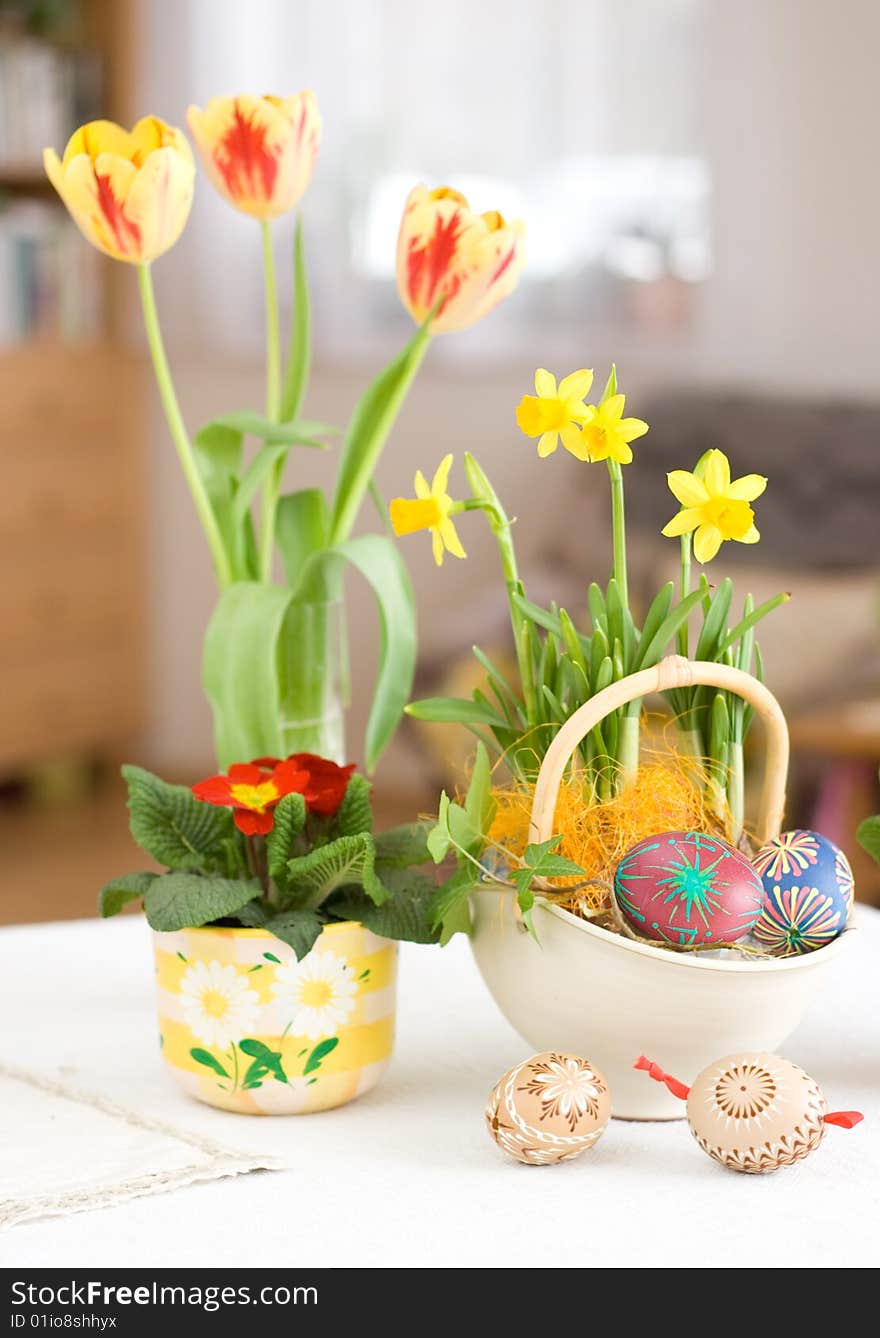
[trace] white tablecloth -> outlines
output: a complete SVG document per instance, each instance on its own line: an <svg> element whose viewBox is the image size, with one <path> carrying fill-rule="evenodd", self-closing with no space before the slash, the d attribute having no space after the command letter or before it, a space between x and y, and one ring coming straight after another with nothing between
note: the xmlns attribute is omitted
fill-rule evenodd
<svg viewBox="0 0 880 1338"><path fill-rule="evenodd" d="M684 1124L613 1123L597 1147L575 1162L555 1168L523 1167L504 1158L489 1141L481 1118L487 1092L503 1070L530 1052L497 1011L461 938L442 950L406 946L403 951L398 1045L392 1067L375 1091L349 1106L314 1116L254 1119L222 1113L189 1101L163 1071L156 1043L150 934L141 919L15 927L0 931L0 1062L41 1071L234 1148L240 1146L281 1157L290 1169L188 1187L110 1208L16 1226L0 1235L0 1263L9 1266L392 1266L864 1266L877 1264L880 1214L880 914L861 908L858 927L826 992L784 1052L818 1079L833 1108L862 1109L866 1121L850 1133L832 1128L819 1151L799 1166L762 1178L725 1172L700 1152Z"/></svg>

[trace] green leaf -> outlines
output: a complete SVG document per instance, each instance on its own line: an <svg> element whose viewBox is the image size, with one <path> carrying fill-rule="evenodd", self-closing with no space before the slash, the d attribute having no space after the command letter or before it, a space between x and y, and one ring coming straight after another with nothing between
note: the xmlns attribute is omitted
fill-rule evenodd
<svg viewBox="0 0 880 1338"><path fill-rule="evenodd" d="M448 855L451 845L451 835L448 821L451 802L446 792L442 790L439 801L437 822L428 834L427 845L429 853L435 864L440 864Z"/></svg>
<svg viewBox="0 0 880 1338"><path fill-rule="evenodd" d="M157 876L154 872L140 872L123 875L110 881L99 892L99 912L102 917L109 917L118 914L125 905L135 900L142 899Z"/></svg>
<svg viewBox="0 0 880 1338"><path fill-rule="evenodd" d="M323 929L325 920L316 910L305 908L291 908L277 913L266 919L263 927L292 949L297 959L301 961L311 950ZM277 963L280 959L269 953L264 953L267 959Z"/></svg>
<svg viewBox="0 0 880 1338"><path fill-rule="evenodd" d="M428 821L418 821L393 828L374 835L377 867L381 867L383 879L385 881L385 870L404 869L425 863L431 858L428 846L428 840L433 824Z"/></svg>
<svg viewBox="0 0 880 1338"><path fill-rule="evenodd" d="M379 907L365 896L347 897L331 903L328 909L338 920L354 920L376 934L393 940L420 943L436 943L440 934L432 920L432 911L437 892L437 885L425 874L412 870L399 869L383 872L383 879L392 895Z"/></svg>
<svg viewBox="0 0 880 1338"><path fill-rule="evenodd" d="M331 537L334 544L346 541L356 518L365 492L374 473L379 457L428 346L432 312L399 355L384 369L363 394L355 408L349 423L342 454L332 510Z"/></svg>
<svg viewBox="0 0 880 1338"><path fill-rule="evenodd" d="M295 420L304 397L309 375L311 353L310 302L303 236L302 219L298 216L295 231L294 244L292 317L288 353L282 387L280 416L283 421Z"/></svg>
<svg viewBox="0 0 880 1338"><path fill-rule="evenodd" d="M249 928L265 928L269 916L263 903L259 900L253 900L238 909L234 917L243 926Z"/></svg>
<svg viewBox="0 0 880 1338"><path fill-rule="evenodd" d="M193 441L196 457L203 478L207 485L237 478L241 467L243 433L237 429L226 425L220 420L208 424L197 433Z"/></svg>
<svg viewBox="0 0 880 1338"><path fill-rule="evenodd" d="M700 588L692 592L677 604L663 621L650 639L643 634L635 661L635 669L651 667L659 661L680 627L702 600L704 591Z"/></svg>
<svg viewBox="0 0 880 1338"><path fill-rule="evenodd" d="M218 871L226 868L225 842L235 837L231 811L197 800L188 787L170 785L157 776L139 767L124 764L122 774L127 784L131 834L136 843L161 864L171 869Z"/></svg>
<svg viewBox="0 0 880 1338"><path fill-rule="evenodd" d="M269 873L273 879L286 880L288 862L292 856L294 843L304 830L307 813L305 799L301 794L292 793L283 796L274 810L274 825L266 840L266 849Z"/></svg>
<svg viewBox="0 0 880 1338"><path fill-rule="evenodd" d="M262 888L257 880L233 880L216 877L202 877L192 873L174 872L156 878L145 894L144 905L147 921L152 929L162 932L171 932L184 928L197 927L234 915L245 905L260 895Z"/></svg>
<svg viewBox="0 0 880 1338"><path fill-rule="evenodd" d="M668 581L657 593L649 608L642 625L640 646L651 641L667 617L670 609L674 590L673 581ZM641 663L641 656L637 662Z"/></svg>
<svg viewBox="0 0 880 1338"><path fill-rule="evenodd" d="M446 856L451 846L477 856L485 846L485 836L481 821L475 812L470 813L462 806L450 800L446 792L441 792L437 823L429 834L428 847L434 862L439 865Z"/></svg>
<svg viewBox="0 0 880 1338"><path fill-rule="evenodd" d="M230 1076L228 1072L218 1060L206 1050L199 1047L189 1049L190 1056L198 1063L210 1069L218 1075L227 1078Z"/></svg>
<svg viewBox="0 0 880 1338"><path fill-rule="evenodd" d="M333 1037L320 1042L311 1052L306 1061L303 1071L303 1077L319 1068L323 1060L339 1045L339 1037Z"/></svg>
<svg viewBox="0 0 880 1338"><path fill-rule="evenodd" d="M433 697L410 703L406 708L406 714L413 718L436 723L444 723L477 724L504 728L506 722L491 706L475 701L462 698L442 697Z"/></svg>
<svg viewBox="0 0 880 1338"><path fill-rule="evenodd" d="M561 837L557 835L541 843L531 843L527 846L524 856L524 864L533 876L549 877L562 876L586 876L582 867L568 859L555 853L556 849L560 843Z"/></svg>
<svg viewBox="0 0 880 1338"><path fill-rule="evenodd" d="M465 814L473 830L478 834L481 850L494 819L497 805L492 795L491 776L491 768L487 751L482 743L477 743L475 758L465 803Z"/></svg>
<svg viewBox="0 0 880 1338"><path fill-rule="evenodd" d="M367 832L355 835L342 836L289 862L287 895L298 908L315 909L339 888L353 885L361 887L376 904L381 904L390 895L375 874L375 849L372 836Z"/></svg>
<svg viewBox="0 0 880 1338"><path fill-rule="evenodd" d="M733 593L733 583L730 578L725 578L718 587L713 596L697 641L695 660L715 660L723 648L720 643L725 631Z"/></svg>
<svg viewBox="0 0 880 1338"><path fill-rule="evenodd" d="M372 788L368 780L359 773L354 773L350 778L341 804L336 816L334 825L336 833L341 836L355 835L366 832L371 832L373 819L372 808Z"/></svg>
<svg viewBox="0 0 880 1338"><path fill-rule="evenodd" d="M286 749L282 730L278 662L278 646L286 612L293 598L290 588L253 581L233 583L221 593L205 635L202 672L204 689L214 712L215 749L220 765L224 767L255 756L284 756Z"/></svg>
<svg viewBox="0 0 880 1338"><path fill-rule="evenodd" d="M233 508L233 518L238 524L242 523L259 489L267 476L278 463L285 460L292 444L322 450L327 449L327 443L303 435L297 437L293 442L284 444L265 444L256 452L242 476L234 497Z"/></svg>
<svg viewBox="0 0 880 1338"><path fill-rule="evenodd" d="M773 610L787 602L791 597L790 592L783 592L759 605L749 616L744 618L732 629L726 635L719 647L719 654L735 644L747 631L754 627Z"/></svg>
<svg viewBox="0 0 880 1338"><path fill-rule="evenodd" d="M611 369L599 403L603 403L618 393L617 388L617 376L616 365L612 363Z"/></svg>
<svg viewBox="0 0 880 1338"><path fill-rule="evenodd" d="M471 926L470 912L468 902L470 894L480 887L480 877L474 866L462 866L437 890L431 909L432 924L440 931L440 942L442 947L458 932L469 934Z"/></svg>
<svg viewBox="0 0 880 1338"><path fill-rule="evenodd" d="M857 840L863 848L876 862L880 863L880 816L872 816L862 821L857 828Z"/></svg>
<svg viewBox="0 0 880 1338"><path fill-rule="evenodd" d="M337 430L330 424L294 420L278 422L252 410L242 410L222 416L208 426L212 428L222 427L241 434L257 437L270 445L314 444L318 436L330 435Z"/></svg>
<svg viewBox="0 0 880 1338"><path fill-rule="evenodd" d="M302 578L306 588L319 569L340 570L343 563L352 565L368 583L375 597L380 620L380 639L378 669L366 731L364 749L367 768L372 772L398 726L412 688L416 656L416 620L414 596L408 573L396 545L385 535L367 534L353 538L314 555L304 566Z"/></svg>
<svg viewBox="0 0 880 1338"><path fill-rule="evenodd" d="M288 584L293 588L299 585L304 565L312 555L326 547L329 529L329 511L324 492L319 489L308 489L283 496L279 502L276 514L276 538Z"/></svg>

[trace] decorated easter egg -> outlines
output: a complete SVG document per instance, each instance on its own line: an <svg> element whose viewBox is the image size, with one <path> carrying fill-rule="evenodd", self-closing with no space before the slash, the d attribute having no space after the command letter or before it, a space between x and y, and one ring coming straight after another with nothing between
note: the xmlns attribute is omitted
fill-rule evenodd
<svg viewBox="0 0 880 1338"><path fill-rule="evenodd" d="M644 838L619 861L613 884L618 905L630 924L643 937L679 946L734 942L751 931L762 909L763 890L760 878L748 860L725 841L703 833L677 831Z"/></svg>
<svg viewBox="0 0 880 1338"><path fill-rule="evenodd" d="M815 832L797 829L782 834L763 845L753 862L762 880L764 892L763 908L754 929L756 940L773 954L779 956L802 954L824 946L844 931L853 899L853 874L846 856L834 842Z"/></svg>
<svg viewBox="0 0 880 1338"><path fill-rule="evenodd" d="M508 1071L499 1081L490 1095L485 1112L488 1133L502 1150L525 1164L549 1164L570 1160L590 1148L604 1132L610 1117L610 1094L602 1074L588 1060L555 1051L536 1055Z"/></svg>
<svg viewBox="0 0 880 1338"><path fill-rule="evenodd" d="M766 1173L799 1161L819 1146L826 1132L826 1102L817 1082L800 1068L779 1056L765 1053L748 1053L724 1057L702 1071L691 1086L686 1107L690 1129L703 1151L729 1169L749 1173Z"/></svg>

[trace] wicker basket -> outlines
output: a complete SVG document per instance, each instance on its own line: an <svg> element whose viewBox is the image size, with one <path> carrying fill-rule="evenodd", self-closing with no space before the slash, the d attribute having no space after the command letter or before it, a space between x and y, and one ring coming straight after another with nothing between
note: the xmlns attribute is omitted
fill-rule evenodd
<svg viewBox="0 0 880 1338"><path fill-rule="evenodd" d="M698 954L683 954L624 938L546 902L536 904L534 916L540 947L523 931L512 890L484 890L472 897L474 955L485 981L504 1015L536 1050L558 1049L588 1057L601 1068L610 1085L615 1116L634 1119L681 1119L683 1106L659 1084L644 1083L631 1065L644 1052L686 1080L722 1055L738 1051L773 1050L796 1028L843 946L846 934L825 947L800 957L759 961L711 960ZM652 693L699 683L730 691L744 698L764 721L767 755L758 836L761 842L779 834L783 815L789 750L788 731L782 709L769 691L751 675L726 666L674 656L606 688L583 706L561 727L544 759L536 785L529 836L536 843L550 838L558 793L568 761L583 738L612 710Z"/></svg>

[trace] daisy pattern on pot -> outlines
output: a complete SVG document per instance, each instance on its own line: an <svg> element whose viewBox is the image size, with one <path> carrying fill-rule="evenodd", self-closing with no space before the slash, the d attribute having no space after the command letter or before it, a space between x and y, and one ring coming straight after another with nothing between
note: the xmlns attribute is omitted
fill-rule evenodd
<svg viewBox="0 0 880 1338"><path fill-rule="evenodd" d="M334 1034L340 1026L345 1024L354 1008L358 987L352 970L344 958L328 951L309 953L302 961L291 960L277 967L271 989L280 1003L292 1005L292 1015L288 1025L292 1034L313 1040Z"/></svg>
<svg viewBox="0 0 880 1338"><path fill-rule="evenodd" d="M242 1036L246 1036L255 1028L259 1007L259 997L233 965L214 961L197 961L188 967L180 982L180 1004L185 1022L194 1035L207 1046L225 1049Z"/></svg>

